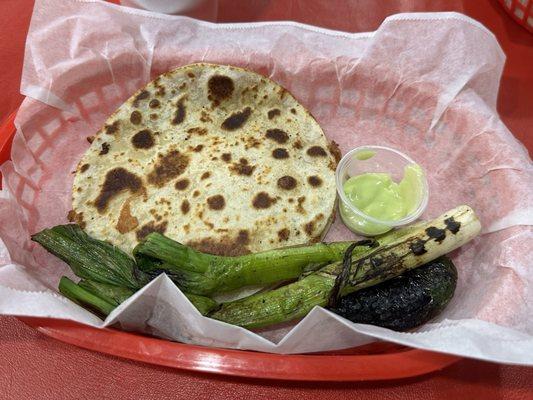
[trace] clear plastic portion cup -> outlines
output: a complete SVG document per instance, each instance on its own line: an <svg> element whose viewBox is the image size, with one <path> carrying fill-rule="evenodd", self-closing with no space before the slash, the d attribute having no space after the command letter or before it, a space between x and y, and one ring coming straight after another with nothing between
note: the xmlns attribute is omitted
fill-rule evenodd
<svg viewBox="0 0 533 400"><path fill-rule="evenodd" d="M353 149L342 158L336 170L336 185L339 196L339 211L344 224L353 232L367 236L374 236L387 232L393 228L408 224L416 220L424 211L427 205L429 193L427 181L424 172L417 176L417 184L412 195L415 200L410 212L399 220L383 220L366 214L355 206L349 199L344 190L344 184L349 178L367 173L384 173L389 174L394 182L398 183L403 179L405 168L410 165L416 166L415 162L406 155L394 149L381 146L373 146L369 145Z"/></svg>

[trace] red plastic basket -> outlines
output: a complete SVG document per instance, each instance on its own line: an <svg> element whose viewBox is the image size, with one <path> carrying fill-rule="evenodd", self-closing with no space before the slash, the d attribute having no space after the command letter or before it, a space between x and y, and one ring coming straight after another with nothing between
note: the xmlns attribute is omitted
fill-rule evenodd
<svg viewBox="0 0 533 400"><path fill-rule="evenodd" d="M21 320L49 337L87 349L138 361L180 369L254 378L307 381L361 381L395 379L417 376L440 370L458 361L460 357L410 348L392 343L380 342L341 351L317 354L283 355L205 347L178 343L112 329L97 329L70 321L36 318L21 318ZM0 125L0 165L9 159L12 140L15 133L14 119L15 112Z"/></svg>
<svg viewBox="0 0 533 400"><path fill-rule="evenodd" d="M530 32L533 33L533 0L499 0L500 3L511 17Z"/></svg>

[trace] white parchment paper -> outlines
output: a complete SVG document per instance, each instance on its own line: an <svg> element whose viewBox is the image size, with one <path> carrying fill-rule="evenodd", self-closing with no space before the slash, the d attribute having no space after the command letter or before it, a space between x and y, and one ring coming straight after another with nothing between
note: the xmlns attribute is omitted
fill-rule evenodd
<svg viewBox="0 0 533 400"><path fill-rule="evenodd" d="M502 124L495 109L499 81L505 57L493 35L476 21L456 13L402 14L387 18L375 33L350 34L285 22L217 25L182 17L160 15L89 0L37 0L28 36L21 89L26 98L17 116L11 161L1 165L4 187L0 194L0 313L13 315L64 318L99 327L116 324L123 329L134 330L188 343L280 353L298 353L346 348L363 344L378 338L425 349L502 362L533 365L533 271L531 267L533 230L533 166L525 149ZM67 222L73 169L89 144L86 140L123 101L152 78L175 67L197 61L233 64L261 72L288 88L317 119L328 137L339 143L342 152L366 143L396 147L418 161L427 170L431 196L425 218L434 217L458 204L468 204L476 210L483 224L483 235L452 254L459 271L458 291L449 306L437 319L412 333L399 333L370 325L354 324L318 307L296 325L255 333L202 317L165 275L160 276L115 310L104 322L55 292L61 275L73 276L64 264L30 241L29 235L44 228ZM327 235L327 240L355 238L338 220Z"/></svg>

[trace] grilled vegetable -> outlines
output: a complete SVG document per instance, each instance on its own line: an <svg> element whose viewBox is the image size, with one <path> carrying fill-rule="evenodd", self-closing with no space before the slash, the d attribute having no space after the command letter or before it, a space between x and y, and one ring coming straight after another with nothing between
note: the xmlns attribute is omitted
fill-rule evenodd
<svg viewBox="0 0 533 400"><path fill-rule="evenodd" d="M480 224L471 208L465 206L460 206L428 223L422 225L376 248L368 249L348 259L344 266L342 262L332 263L312 273L298 281L275 290L256 294L241 300L225 303L216 311L210 314L212 318L248 328L258 328L303 317L315 306L325 306L338 295L343 296L396 277L409 270L418 267L447 253L464 244L476 236L480 230Z"/></svg>
<svg viewBox="0 0 533 400"><path fill-rule="evenodd" d="M450 259L443 256L420 267L406 272L398 277L371 287L360 290L341 298L336 307L332 311L354 322L380 326L395 330L404 331L418 326L426 322L438 314L449 302L453 296L457 281L457 270Z"/></svg>
<svg viewBox="0 0 533 400"><path fill-rule="evenodd" d="M347 248L353 242L319 243L309 246L289 247L235 257L217 256L199 252L187 246L181 244L159 233L155 232L148 235L145 241L136 246L133 252L138 261L139 268L154 278L164 271L183 291L203 295L211 295L217 293L225 292L251 285L266 285L291 279L295 279L306 270L318 268L334 261L340 260Z"/></svg>
<svg viewBox="0 0 533 400"><path fill-rule="evenodd" d="M135 260L119 249L106 242L94 239L87 235L78 225L70 224L46 229L32 236L32 240L38 242L47 250L67 263L75 274L83 279L77 284L65 277L61 279L59 287L60 292L73 301L94 311L101 315L106 316L117 306L124 301L151 280L151 277L138 269ZM206 297L184 293L193 304L203 315L218 307L218 303Z"/></svg>

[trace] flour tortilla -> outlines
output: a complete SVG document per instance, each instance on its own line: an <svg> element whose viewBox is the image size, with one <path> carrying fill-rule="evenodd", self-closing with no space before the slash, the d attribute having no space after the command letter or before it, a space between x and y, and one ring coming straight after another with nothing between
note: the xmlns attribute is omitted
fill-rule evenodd
<svg viewBox="0 0 533 400"><path fill-rule="evenodd" d="M237 255L280 247L304 244L321 240L333 218L336 200L334 172L338 161L338 149L327 141L319 125L306 109L286 90L266 77L241 68L208 64L191 64L163 74L133 95L106 121L77 167L73 187L73 209L69 216L71 220L80 223L90 235L110 242L128 252L151 231L158 231L178 241L212 254Z"/></svg>

